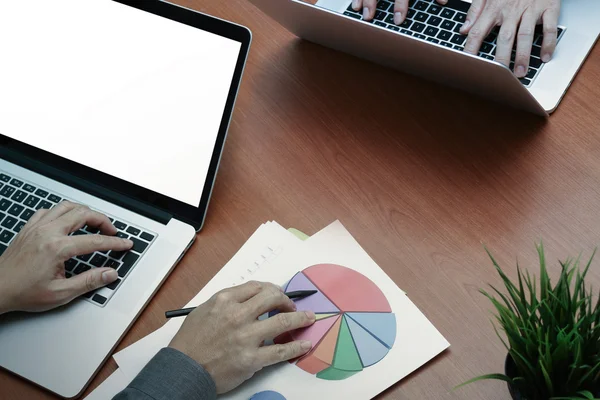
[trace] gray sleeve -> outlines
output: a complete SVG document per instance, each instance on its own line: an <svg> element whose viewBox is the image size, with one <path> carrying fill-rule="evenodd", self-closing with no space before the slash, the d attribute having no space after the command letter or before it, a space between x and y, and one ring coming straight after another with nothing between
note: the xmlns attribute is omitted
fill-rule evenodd
<svg viewBox="0 0 600 400"><path fill-rule="evenodd" d="M112 399L114 400L216 400L216 386L210 375L196 362L186 355L172 348L162 348L127 387Z"/></svg>

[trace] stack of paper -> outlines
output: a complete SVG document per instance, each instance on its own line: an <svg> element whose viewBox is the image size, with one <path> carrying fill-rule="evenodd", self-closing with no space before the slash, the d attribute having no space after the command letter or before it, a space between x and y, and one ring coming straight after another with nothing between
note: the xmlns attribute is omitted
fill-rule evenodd
<svg viewBox="0 0 600 400"><path fill-rule="evenodd" d="M449 344L409 299L375 263L340 223L336 222L309 238L294 230L286 230L274 221L262 225L239 251L207 285L185 307L196 306L203 303L219 290L251 280L269 281L284 286L289 290L303 290L316 289L318 293L296 302L298 310L309 309L317 313L317 322L311 327L293 333L278 340L309 339L313 344L313 351L296 363L284 363L265 369L234 391L221 397L225 399L271 399L274 391L287 399L319 398L370 399L412 372L447 348ZM120 368L90 395L87 399L109 399L125 387L160 349L167 346L183 322L183 317L170 321L153 333L113 356Z"/></svg>

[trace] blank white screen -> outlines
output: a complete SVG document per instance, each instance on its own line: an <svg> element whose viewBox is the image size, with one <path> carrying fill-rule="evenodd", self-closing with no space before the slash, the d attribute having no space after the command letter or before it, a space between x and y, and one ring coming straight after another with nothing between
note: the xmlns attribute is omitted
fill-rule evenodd
<svg viewBox="0 0 600 400"><path fill-rule="evenodd" d="M107 0L0 0L0 133L194 206L199 204L240 50L241 43Z"/></svg>

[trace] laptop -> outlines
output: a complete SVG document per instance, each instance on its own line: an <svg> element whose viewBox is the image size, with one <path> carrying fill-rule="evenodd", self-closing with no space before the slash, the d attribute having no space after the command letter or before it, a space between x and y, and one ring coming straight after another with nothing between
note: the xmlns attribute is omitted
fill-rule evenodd
<svg viewBox="0 0 600 400"><path fill-rule="evenodd" d="M74 301L68 305L44 314L10 313L0 317L0 366L64 398L78 397L192 243L204 221L251 40L251 32L243 27L158 0L49 0L0 1L0 89L0 253L4 251L34 212L41 208L51 208L64 199L86 205L108 216L119 231L118 235L135 241L132 251L83 254L66 262L67 278L93 268L105 266L116 268L120 280ZM97 234L95 227L84 227L73 235Z"/></svg>
<svg viewBox="0 0 600 400"><path fill-rule="evenodd" d="M367 23L360 15L352 9L350 0L320 0L314 5L297 0L250 0L258 7L290 31L301 38L415 75L486 97L541 116L546 116L555 110L595 43L600 32L600 0L563 0L559 24L557 48L552 60L545 65L540 60L541 30L536 31L529 71L524 79L518 80L510 69L494 61L497 34L498 30L493 31L486 39L478 56L462 52L466 37L457 33L465 20L470 3L462 0L449 0L447 6L441 6L434 0L410 0L406 21L400 27L393 23L393 0L379 0L375 19Z"/></svg>

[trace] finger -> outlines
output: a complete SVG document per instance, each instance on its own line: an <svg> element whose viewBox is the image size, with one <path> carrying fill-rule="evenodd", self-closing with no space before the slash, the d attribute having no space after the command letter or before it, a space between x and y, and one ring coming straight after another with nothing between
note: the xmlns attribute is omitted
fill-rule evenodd
<svg viewBox="0 0 600 400"><path fill-rule="evenodd" d="M541 53L543 62L549 62L551 59L556 47L557 41L557 29L559 13L560 2L557 8L549 9L545 11L542 17L543 27L543 39Z"/></svg>
<svg viewBox="0 0 600 400"><path fill-rule="evenodd" d="M408 0L397 0L395 1L394 10L394 24L399 25L403 23L406 18L408 10Z"/></svg>
<svg viewBox="0 0 600 400"><path fill-rule="evenodd" d="M534 11L527 10L523 15L521 19L521 24L518 31L514 73L519 78L524 78L528 70L535 29L535 27L538 17L532 13Z"/></svg>
<svg viewBox="0 0 600 400"><path fill-rule="evenodd" d="M96 251L102 252L111 250L120 251L130 250L134 243L128 239L124 239L112 236L98 235L82 235L66 237L64 239L64 250L61 255L65 262L69 258L79 255L90 254Z"/></svg>
<svg viewBox="0 0 600 400"><path fill-rule="evenodd" d="M306 341L296 341L284 344L277 344L261 347L258 351L258 358L260 361L262 367L265 367L300 357L310 351L312 344L310 341Z"/></svg>
<svg viewBox="0 0 600 400"><path fill-rule="evenodd" d="M438 3L442 5L446 5L448 1L449 0L437 0Z"/></svg>
<svg viewBox="0 0 600 400"><path fill-rule="evenodd" d="M460 30L460 34L467 35L471 28L479 19L482 14L486 4L486 0L473 0L466 17L465 23L463 25Z"/></svg>
<svg viewBox="0 0 600 400"><path fill-rule="evenodd" d="M65 234L73 232L87 225L99 228L101 233L106 235L113 236L117 233L117 230L106 216L102 214L92 210L88 207L82 205L78 205L52 222L52 225L57 227Z"/></svg>
<svg viewBox="0 0 600 400"><path fill-rule="evenodd" d="M311 311L302 311L300 312L286 312L278 314L265 320L259 321L256 324L257 330L260 340L265 340L274 338L282 334L289 332L293 330L310 326L315 322L315 314Z"/></svg>
<svg viewBox="0 0 600 400"><path fill-rule="evenodd" d="M267 284L255 281L250 281L243 284L233 288L227 289L221 292L227 293L229 297L229 300L239 303L243 303L257 295L263 290L263 286Z"/></svg>
<svg viewBox="0 0 600 400"><path fill-rule="evenodd" d="M498 35L496 52L495 56L495 60L508 67L510 66L512 52L515 36L517 29L517 19L512 16L503 21L503 22Z"/></svg>
<svg viewBox="0 0 600 400"><path fill-rule="evenodd" d="M53 290L60 294L58 296L61 300L63 305L82 295L105 286L117 280L118 278L118 272L111 268L92 268L92 269L81 274L72 277L68 279L60 279L53 282Z"/></svg>
<svg viewBox="0 0 600 400"><path fill-rule="evenodd" d="M369 21L367 20L372 20L375 14L377 0L363 0L363 19Z"/></svg>
<svg viewBox="0 0 600 400"><path fill-rule="evenodd" d="M48 210L48 212L40 219L40 223L46 223L54 220L75 208L78 204L65 200L59 203L52 208Z"/></svg>
<svg viewBox="0 0 600 400"><path fill-rule="evenodd" d="M496 24L496 17L492 13L485 11L473 26L469 30L468 37L466 42L464 51L471 54L476 55L478 54L481 47L482 43L485 38Z"/></svg>
<svg viewBox="0 0 600 400"><path fill-rule="evenodd" d="M353 0L352 3L352 8L356 11L360 11L360 10L362 7L362 0Z"/></svg>
<svg viewBox="0 0 600 400"><path fill-rule="evenodd" d="M277 286L266 283L261 292L244 303L248 310L249 316L254 319L263 314L274 310L278 310L284 312L291 312L296 310L296 307L293 301L286 296Z"/></svg>

